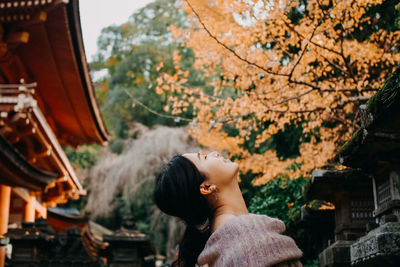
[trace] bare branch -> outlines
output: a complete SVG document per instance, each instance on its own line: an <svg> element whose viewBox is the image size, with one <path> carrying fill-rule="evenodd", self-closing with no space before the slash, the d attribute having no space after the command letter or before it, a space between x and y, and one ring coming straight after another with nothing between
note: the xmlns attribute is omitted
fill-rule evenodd
<svg viewBox="0 0 400 267"><path fill-rule="evenodd" d="M350 97L340 103L342 104L346 104L352 102L361 102L369 100L369 98L372 96L358 96L356 97Z"/></svg>
<svg viewBox="0 0 400 267"><path fill-rule="evenodd" d="M330 65L340 70L344 73L346 72L342 67L335 63L329 60L329 59L322 55L322 58L326 60Z"/></svg>
<svg viewBox="0 0 400 267"><path fill-rule="evenodd" d="M312 41L309 42L312 44L320 48L328 51L338 55L340 56L340 52L338 52L330 48L328 48ZM285 21L284 20L285 25L293 32L299 37L302 39L305 39L305 37L297 31L295 30L293 26L292 26L288 23Z"/></svg>
<svg viewBox="0 0 400 267"><path fill-rule="evenodd" d="M278 102L274 104L274 106L277 105L287 102L291 100L297 99L300 98L305 95L310 93L316 89L311 88L311 89L308 90L296 96L291 97L283 99L283 100Z"/></svg>
<svg viewBox="0 0 400 267"><path fill-rule="evenodd" d="M269 74L284 77L288 77L288 81L293 84L306 86L310 88L306 91L296 96L286 98L274 104L274 105L278 105L292 100L300 98L314 91L325 92L351 92L357 89L323 89L316 85L302 81L292 80L292 76L294 71L296 67L299 63L304 55L306 50L310 43L325 50L329 51L342 57L351 76L355 82L355 80L347 61L345 59L343 52L343 45L341 52L336 51L318 44L312 41L312 39L317 29L321 24L327 13L323 11L323 16L315 27L300 55L298 57L289 74L275 72L262 66L261 66L254 62L252 62L241 56L234 50L219 40L216 36L212 34L203 21L200 16L188 0L184 0L188 5L196 17L203 28L212 39L213 39L220 45L232 53L235 57L244 62L252 66L256 67ZM284 21L285 25L292 31L296 34L303 39L305 39L303 35L298 32L288 23ZM375 91L378 89L371 89L362 90L365 91ZM342 46L343 44L343 38L342 40ZM338 67L335 63L335 67ZM340 68L342 71L344 69ZM330 64L332 63L328 61Z"/></svg>
<svg viewBox="0 0 400 267"><path fill-rule="evenodd" d="M225 101L226 99L220 97L207 94L202 91L201 92L201 93L194 92L195 90L195 88L190 88L177 83L172 83L172 85L174 85L184 90L187 90L192 91L192 94L200 96L205 96L212 99L219 101Z"/></svg>
<svg viewBox="0 0 400 267"><path fill-rule="evenodd" d="M320 91L323 92L375 92L379 90L379 88L365 88L360 91L357 90L357 88L352 88L354 89L348 88L345 88L341 89L324 89Z"/></svg>
<svg viewBox="0 0 400 267"><path fill-rule="evenodd" d="M350 76L354 82L355 83L357 84L357 82L350 66L348 63L344 54L343 41L344 43L343 35L341 35L340 50L341 48L340 56L341 56L350 75Z"/></svg>
<svg viewBox="0 0 400 267"><path fill-rule="evenodd" d="M321 23L322 19L314 29L303 49L301 52L289 74L288 78L289 82L293 82L292 80L292 76L294 71L296 67L299 63L305 53L306 50L315 33L317 28L318 28Z"/></svg>
<svg viewBox="0 0 400 267"><path fill-rule="evenodd" d="M215 36L211 33L202 20L199 15L193 7L188 0L184 1L188 4L192 11L195 15L205 31L206 31L211 38L215 40L218 44L222 46L233 54L234 56L250 65L258 68L269 74L280 76L289 76L286 74L280 73L272 71L273 70L268 69L248 60L245 58L241 56L235 51L222 42Z"/></svg>

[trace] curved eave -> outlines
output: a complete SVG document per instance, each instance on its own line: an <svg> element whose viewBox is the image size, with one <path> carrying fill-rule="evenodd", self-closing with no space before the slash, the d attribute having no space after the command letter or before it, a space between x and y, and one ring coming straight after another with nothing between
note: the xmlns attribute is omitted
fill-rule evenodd
<svg viewBox="0 0 400 267"><path fill-rule="evenodd" d="M25 32L29 35L29 39L26 43L22 43L16 47L13 53L18 59L20 70L16 71L10 71L10 67L6 64L0 65L2 71L9 82L18 82L20 78L24 78L26 82L37 82L36 95L40 109L42 110L52 129L58 138L61 144L75 146L85 144L98 143L103 144L109 139L109 135L104 124L91 80L83 46L79 17L78 0L67 1L58 0L47 6L39 6L32 10L28 9L15 10L14 12L29 12L32 21L10 22L6 25L10 32ZM42 18L34 20L38 17Z"/></svg>
<svg viewBox="0 0 400 267"><path fill-rule="evenodd" d="M377 168L378 162L384 161L399 164L400 162L400 95L400 67L394 71L394 72L386 81L383 87L373 96L369 100L366 105L360 106L361 122L361 129L357 130L353 135L341 148L336 158L341 164L355 168L361 168L368 171L372 171Z"/></svg>
<svg viewBox="0 0 400 267"><path fill-rule="evenodd" d="M97 100L95 95L95 91L91 80L90 73L87 61L83 43L81 27L80 21L79 4L79 0L72 0L67 6L67 10L69 26L71 34L72 42L74 49L77 64L82 82L91 112L98 131L99 142L103 143L109 140L110 136L105 126Z"/></svg>
<svg viewBox="0 0 400 267"><path fill-rule="evenodd" d="M40 170L36 168L31 165L0 136L0 183L12 186L19 186L27 188L35 191L42 190L55 179L59 175Z"/></svg>
<svg viewBox="0 0 400 267"><path fill-rule="evenodd" d="M306 198L311 201L315 199L322 200L331 201L335 201L335 196L341 192L346 191L351 192L367 188L367 190L372 187L371 181L369 176L364 173L360 171L355 169L335 170L323 170L317 169L312 172L312 178L311 183L305 191Z"/></svg>
<svg viewBox="0 0 400 267"><path fill-rule="evenodd" d="M47 215L48 217L52 217L59 220L71 223L86 223L88 220L89 219L85 217L80 215L77 215L66 212L59 208L53 207L47 207Z"/></svg>

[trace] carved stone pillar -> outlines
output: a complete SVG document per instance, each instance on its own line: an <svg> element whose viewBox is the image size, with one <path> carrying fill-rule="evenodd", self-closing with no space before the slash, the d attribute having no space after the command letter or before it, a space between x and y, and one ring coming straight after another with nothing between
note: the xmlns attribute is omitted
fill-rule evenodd
<svg viewBox="0 0 400 267"><path fill-rule="evenodd" d="M384 165L380 164L379 172L374 175L374 195L375 209L373 213L379 225L379 227L371 231L365 236L361 237L358 241L351 245L351 261L353 266L374 266L378 265L387 266L399 266L400 258L400 225L399 221L400 215L400 174L398 166L394 167L390 165Z"/></svg>

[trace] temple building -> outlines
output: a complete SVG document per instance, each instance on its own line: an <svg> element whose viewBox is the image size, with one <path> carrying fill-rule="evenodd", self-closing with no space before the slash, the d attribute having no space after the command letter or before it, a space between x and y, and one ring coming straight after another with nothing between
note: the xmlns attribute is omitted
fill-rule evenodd
<svg viewBox="0 0 400 267"><path fill-rule="evenodd" d="M22 226L15 229L9 229L7 236L12 246L12 257L6 261L6 266L21 267L31 266L36 267L48 266L67 267L73 266L78 267L133 267L155 267L155 250L148 237L138 231L133 217L128 213L124 216L121 228L115 231L110 230L96 223L81 215L78 210L71 208L47 207L47 219L40 218L35 220L35 222L22 222Z"/></svg>
<svg viewBox="0 0 400 267"><path fill-rule="evenodd" d="M0 266L4 266L7 240L4 235L11 228L21 227L22 222L34 222L37 217L47 218L47 207L54 207L71 199L76 199L85 193L62 147L67 146L75 147L84 144L105 144L109 137L101 116L90 77L82 40L78 0L5 0L0 2L0 242Z"/></svg>
<svg viewBox="0 0 400 267"><path fill-rule="evenodd" d="M346 266L364 267L375 266L387 266L398 267L400 262L400 108L400 67L387 80L382 88L364 104L360 106L360 127L340 150L336 159L348 169L344 170L314 170L311 185L307 192L308 199L326 200L335 203L335 221L334 240L319 255L319 263L321 267Z"/></svg>

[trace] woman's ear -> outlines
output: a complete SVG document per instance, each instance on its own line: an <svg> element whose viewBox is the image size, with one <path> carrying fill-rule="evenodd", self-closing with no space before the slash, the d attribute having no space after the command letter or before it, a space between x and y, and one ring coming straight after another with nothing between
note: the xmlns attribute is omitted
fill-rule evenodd
<svg viewBox="0 0 400 267"><path fill-rule="evenodd" d="M212 185L208 183L203 182L200 186L200 193L203 195L209 195L213 193L216 189L216 186L214 185Z"/></svg>

